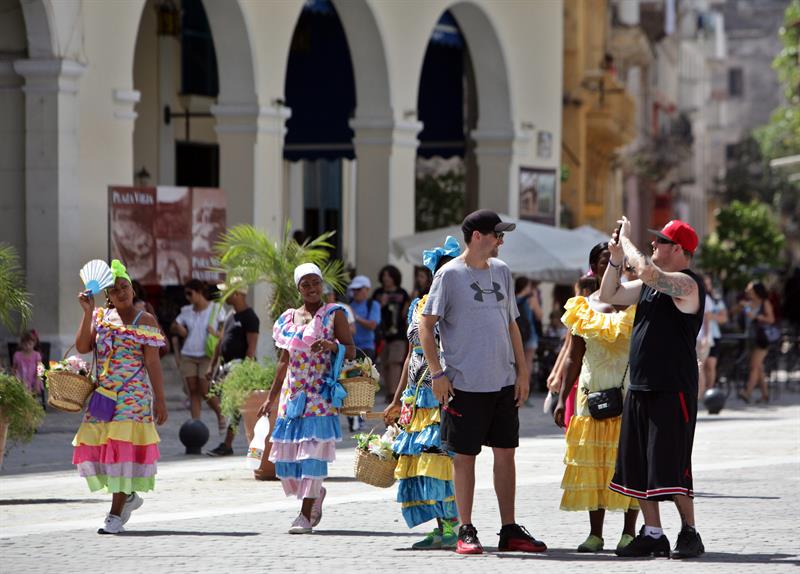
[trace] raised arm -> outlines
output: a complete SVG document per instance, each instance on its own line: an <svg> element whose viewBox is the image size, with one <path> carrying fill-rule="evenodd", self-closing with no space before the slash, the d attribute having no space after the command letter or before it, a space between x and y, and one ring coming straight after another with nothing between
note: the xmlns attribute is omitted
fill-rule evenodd
<svg viewBox="0 0 800 574"><path fill-rule="evenodd" d="M638 276L643 283L658 291L673 297L678 302L682 302L695 310L699 304L697 283L693 278L682 272L669 272L661 269L653 263L650 257L643 254L633 243L630 239L630 222L624 215L619 223L621 224L620 233L621 245L628 262L636 269Z"/></svg>
<svg viewBox="0 0 800 574"><path fill-rule="evenodd" d="M614 305L627 306L637 303L641 292L642 284L640 279L622 284L620 280L625 256L622 245L620 244L619 231L615 230L608 244L610 255L609 263L601 280L601 285L599 295L600 300L605 303Z"/></svg>

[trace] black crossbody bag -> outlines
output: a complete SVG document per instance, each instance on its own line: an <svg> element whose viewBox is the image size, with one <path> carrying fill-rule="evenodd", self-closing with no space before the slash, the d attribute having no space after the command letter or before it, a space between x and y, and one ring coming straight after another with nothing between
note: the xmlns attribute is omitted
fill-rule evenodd
<svg viewBox="0 0 800 574"><path fill-rule="evenodd" d="M585 386L582 391L587 395L588 408L591 416L595 419L599 420L616 417L621 415L623 410L623 398L622 389L629 365L627 365L619 387L612 388L593 392L589 392Z"/></svg>

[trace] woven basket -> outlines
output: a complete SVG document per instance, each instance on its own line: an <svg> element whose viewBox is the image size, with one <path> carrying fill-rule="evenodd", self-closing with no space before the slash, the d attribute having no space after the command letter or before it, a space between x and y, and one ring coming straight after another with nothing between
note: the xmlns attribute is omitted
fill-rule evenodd
<svg viewBox="0 0 800 574"><path fill-rule="evenodd" d="M68 412L80 412L95 387L94 382L89 378L67 371L49 371L47 375L48 399L48 404L56 409Z"/></svg>
<svg viewBox="0 0 800 574"><path fill-rule="evenodd" d="M351 415L358 415L362 412L371 411L375 403L375 395L377 390L377 386L374 379L362 376L339 380L347 392L347 396L343 399L343 405L340 409L340 414Z"/></svg>
<svg viewBox="0 0 800 574"><path fill-rule="evenodd" d="M397 462L394 456L382 461L378 456L357 448L354 463L354 475L356 479L363 483L378 487L385 488L391 487L395 481L394 474Z"/></svg>

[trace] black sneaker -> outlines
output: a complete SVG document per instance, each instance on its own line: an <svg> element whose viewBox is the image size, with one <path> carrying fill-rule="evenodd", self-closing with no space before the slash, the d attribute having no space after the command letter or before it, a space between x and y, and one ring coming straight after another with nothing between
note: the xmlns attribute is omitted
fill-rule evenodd
<svg viewBox="0 0 800 574"><path fill-rule="evenodd" d="M622 557L670 557L670 547L669 542L666 536L662 534L659 538L653 538L645 534L645 528L643 525L638 534L631 543L624 547L615 550L616 555Z"/></svg>
<svg viewBox="0 0 800 574"><path fill-rule="evenodd" d="M229 456L234 454L232 447L226 447L224 443L220 443L217 447L205 453L209 456L217 457L224 456Z"/></svg>
<svg viewBox="0 0 800 574"><path fill-rule="evenodd" d="M677 559L688 558L694 558L702 555L705 551L700 535L693 527L688 526L684 526L678 536L676 544L671 557Z"/></svg>
<svg viewBox="0 0 800 574"><path fill-rule="evenodd" d="M456 553L463 554L483 554L483 548L477 536L477 531L472 524L462 524L459 530L456 549Z"/></svg>
<svg viewBox="0 0 800 574"><path fill-rule="evenodd" d="M498 546L499 551L541 552L547 551L547 547L545 543L536 539L529 533L525 527L517 524L510 524L502 526L499 536L500 538Z"/></svg>

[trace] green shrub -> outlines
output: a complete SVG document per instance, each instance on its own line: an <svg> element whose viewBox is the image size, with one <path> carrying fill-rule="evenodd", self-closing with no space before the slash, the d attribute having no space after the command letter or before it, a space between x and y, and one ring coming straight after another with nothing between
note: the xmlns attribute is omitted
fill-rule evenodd
<svg viewBox="0 0 800 574"><path fill-rule="evenodd" d="M7 439L9 441L29 442L44 416L44 411L37 398L32 395L21 380L14 376L6 374L0 374L0 408L2 415L9 424Z"/></svg>
<svg viewBox="0 0 800 574"><path fill-rule="evenodd" d="M276 365L274 361L265 357L261 362L251 359L247 359L231 367L230 371L219 385L215 386L213 393L221 397L220 407L224 416L230 419L236 416L250 393L257 390L269 390L275 377Z"/></svg>

